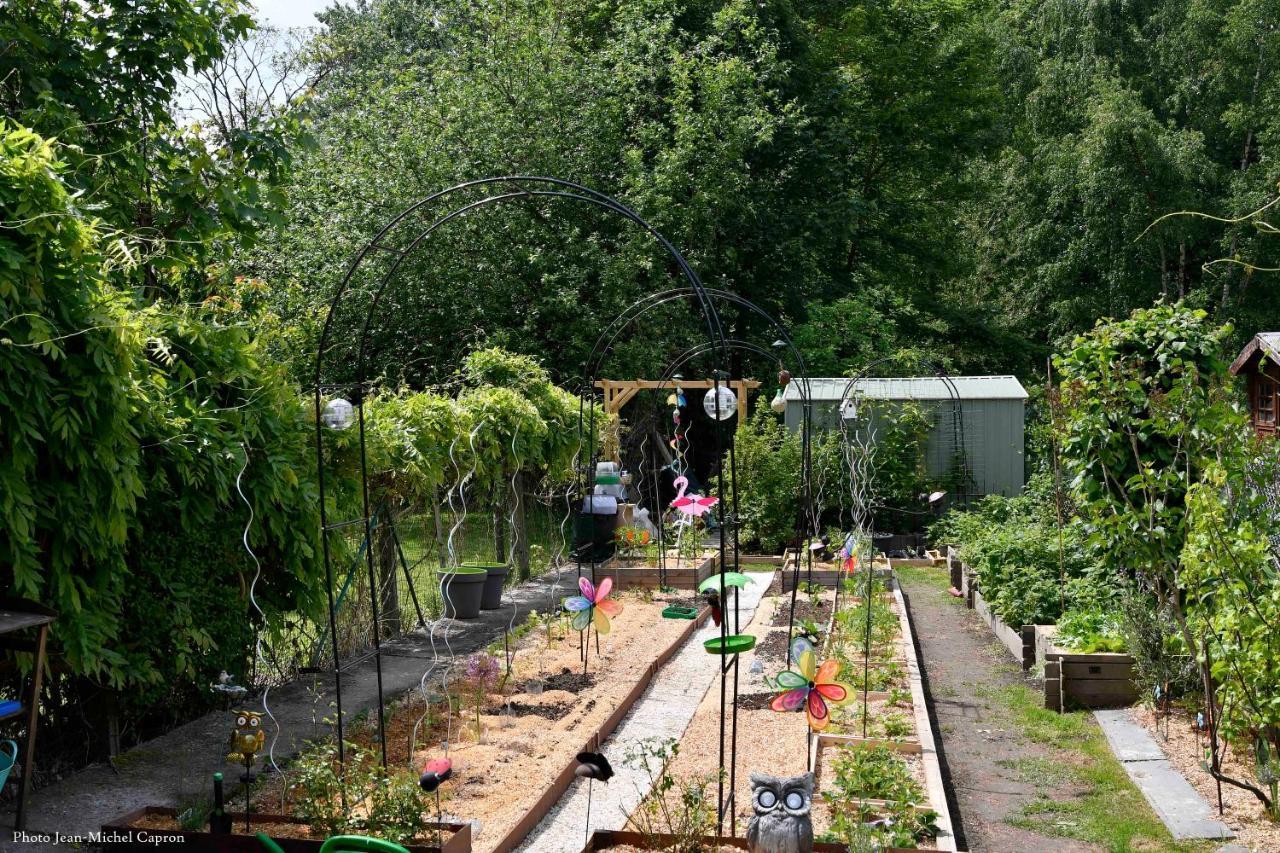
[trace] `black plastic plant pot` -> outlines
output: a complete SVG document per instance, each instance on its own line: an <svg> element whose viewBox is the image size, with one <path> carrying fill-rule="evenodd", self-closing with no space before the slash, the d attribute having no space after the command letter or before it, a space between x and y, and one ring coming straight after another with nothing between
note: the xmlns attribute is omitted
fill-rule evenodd
<svg viewBox="0 0 1280 853"><path fill-rule="evenodd" d="M499 609L505 580L510 570L510 565L499 563L469 562L463 564L462 568L474 568L483 569L487 575L480 607L485 610Z"/></svg>
<svg viewBox="0 0 1280 853"><path fill-rule="evenodd" d="M459 567L442 573L442 596L444 600L444 615L449 618L464 619L471 619L479 617L488 577L487 569L472 567Z"/></svg>
<svg viewBox="0 0 1280 853"><path fill-rule="evenodd" d="M756 637L752 635L730 635L725 637L715 637L704 642L704 647L709 654L732 655L751 650L755 646Z"/></svg>

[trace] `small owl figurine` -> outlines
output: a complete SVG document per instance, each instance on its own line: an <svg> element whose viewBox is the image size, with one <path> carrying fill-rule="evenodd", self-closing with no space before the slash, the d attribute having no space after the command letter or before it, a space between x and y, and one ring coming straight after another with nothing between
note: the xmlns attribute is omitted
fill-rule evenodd
<svg viewBox="0 0 1280 853"><path fill-rule="evenodd" d="M265 734L261 725L262 713L249 711L236 711L236 727L230 735L228 761L243 764L246 771L242 781L252 781L251 769L256 755L265 746Z"/></svg>
<svg viewBox="0 0 1280 853"><path fill-rule="evenodd" d="M752 773L750 777L754 814L748 825L746 837L750 853L812 853L814 838L810 813L811 809L814 780L813 773L784 778Z"/></svg>

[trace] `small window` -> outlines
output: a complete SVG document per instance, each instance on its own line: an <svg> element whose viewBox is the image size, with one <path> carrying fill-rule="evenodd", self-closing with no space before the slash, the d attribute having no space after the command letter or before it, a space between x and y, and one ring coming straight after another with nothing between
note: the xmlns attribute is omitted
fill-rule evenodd
<svg viewBox="0 0 1280 853"><path fill-rule="evenodd" d="M1259 376L1256 381L1255 386L1254 417L1255 426L1274 430L1276 424L1277 388L1276 382L1264 376Z"/></svg>

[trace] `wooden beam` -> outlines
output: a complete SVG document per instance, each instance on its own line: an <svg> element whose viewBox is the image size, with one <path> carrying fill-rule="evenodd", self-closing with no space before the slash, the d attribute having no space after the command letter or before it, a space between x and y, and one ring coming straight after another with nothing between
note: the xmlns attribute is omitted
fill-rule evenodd
<svg viewBox="0 0 1280 853"><path fill-rule="evenodd" d="M634 380L613 380L605 379L595 381L595 387L602 389L604 393L604 406L606 413L616 414L642 390L653 390L682 388L711 389L716 383L712 379L687 379L663 381L638 379ZM747 393L761 387L761 382L753 379L736 379L734 380L722 380L719 384L734 389L737 399L737 413L741 424L747 416Z"/></svg>

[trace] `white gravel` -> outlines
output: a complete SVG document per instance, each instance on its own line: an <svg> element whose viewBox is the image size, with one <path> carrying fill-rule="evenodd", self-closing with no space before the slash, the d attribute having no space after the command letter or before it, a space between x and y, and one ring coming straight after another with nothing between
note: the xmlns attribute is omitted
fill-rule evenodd
<svg viewBox="0 0 1280 853"><path fill-rule="evenodd" d="M722 657L706 653L703 642L719 635L720 629L710 621L662 668L651 685L602 747L616 774L607 784L594 783L592 787L590 830L623 828L629 815L649 791L650 777L641 767L628 765L624 757L629 750L646 739L680 739L708 690L718 685ZM587 835L587 781L578 779L516 850L531 853L560 853L583 849ZM739 593L739 625L748 626L773 577L772 573L749 573L753 581ZM717 749L713 742L707 748Z"/></svg>

